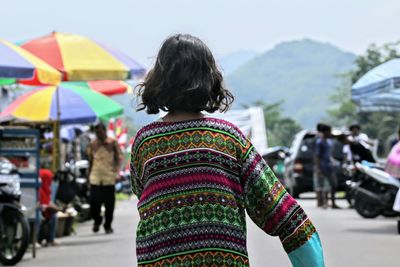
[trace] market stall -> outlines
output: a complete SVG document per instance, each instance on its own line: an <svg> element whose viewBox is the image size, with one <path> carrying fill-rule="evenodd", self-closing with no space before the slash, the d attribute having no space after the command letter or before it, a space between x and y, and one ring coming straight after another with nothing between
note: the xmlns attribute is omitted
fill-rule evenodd
<svg viewBox="0 0 400 267"><path fill-rule="evenodd" d="M0 157L4 157L16 166L20 180L21 194L21 198L20 203L24 206L23 212L29 219L32 225L31 229L32 235L31 235L33 244L36 244L36 232L37 226L40 222L39 211L37 208L38 198L38 189L40 186L39 178L40 158L40 135L38 130L26 127L0 127ZM33 249L33 255L35 258L35 249Z"/></svg>

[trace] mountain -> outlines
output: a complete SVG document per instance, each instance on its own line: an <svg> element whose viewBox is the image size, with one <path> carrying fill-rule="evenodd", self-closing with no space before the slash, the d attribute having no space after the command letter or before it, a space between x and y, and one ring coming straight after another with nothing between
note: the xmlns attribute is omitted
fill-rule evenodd
<svg viewBox="0 0 400 267"><path fill-rule="evenodd" d="M285 42L278 45L272 49L250 60L226 77L226 83L235 95L236 101L235 107L239 107L243 104L248 105L258 100L271 103L283 100L284 113L294 118L306 128L311 128L326 115L326 111L330 105L329 97L333 94L341 82L340 75L349 71L352 67L356 56L351 53L343 51L333 45L306 39L297 41Z"/></svg>
<svg viewBox="0 0 400 267"><path fill-rule="evenodd" d="M229 75L230 74L246 63L257 55L257 52L253 51L245 50L241 50L243 51L238 51L227 55L217 60L219 64L222 68L225 75Z"/></svg>

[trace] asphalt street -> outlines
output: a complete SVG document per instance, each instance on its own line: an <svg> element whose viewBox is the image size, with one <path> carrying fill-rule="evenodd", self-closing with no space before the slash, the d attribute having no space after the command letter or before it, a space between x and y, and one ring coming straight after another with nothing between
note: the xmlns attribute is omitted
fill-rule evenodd
<svg viewBox="0 0 400 267"><path fill-rule="evenodd" d="M328 267L400 267L400 237L397 233L396 219L380 218L369 220L361 218L353 209L334 210L330 209L324 210L315 207L315 199L300 200L301 204L312 219L318 230L323 243L326 265ZM40 248L37 253L37 258L33 259L29 251L18 266L27 267L33 266L48 267L68 267L72 266L89 267L136 266L135 253L135 230L138 220L135 200L119 202L117 207L114 228L116 232L112 235L106 235L102 232L97 234L91 233L91 223L89 222L78 225L75 235L60 239L62 245L58 247ZM279 267L291 266L278 238L267 236L250 221L248 221L248 247L251 266L256 267L274 266ZM347 207L346 202L342 201L338 203L343 207Z"/></svg>

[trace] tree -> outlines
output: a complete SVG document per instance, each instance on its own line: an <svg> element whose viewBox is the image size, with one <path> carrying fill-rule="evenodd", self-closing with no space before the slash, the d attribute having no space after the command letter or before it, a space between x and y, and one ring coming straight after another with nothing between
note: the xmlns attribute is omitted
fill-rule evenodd
<svg viewBox="0 0 400 267"><path fill-rule="evenodd" d="M289 146L292 140L294 135L303 128L293 119L282 115L283 109L282 107L283 101L278 102L270 104L268 104L262 101L257 101L253 105L262 107L264 112L264 116L269 146L276 146L280 145L285 146Z"/></svg>
<svg viewBox="0 0 400 267"><path fill-rule="evenodd" d="M373 68L381 64L394 58L400 58L400 41L393 43L389 43L379 47L374 44L370 45L367 49L366 53L357 57L355 61L356 65L356 69L350 72L351 76L351 82L354 83L362 76L367 72Z"/></svg>
<svg viewBox="0 0 400 267"><path fill-rule="evenodd" d="M342 75L342 83L337 89L336 93L330 97L331 102L335 105L330 109L328 109L329 121L331 124L340 127L344 125L348 125L355 121L357 121L358 117L357 108L355 104L351 100L351 73Z"/></svg>
<svg viewBox="0 0 400 267"><path fill-rule="evenodd" d="M354 122L358 122L369 136L376 138L387 143L390 136L397 131L399 120L399 116L397 113L379 112L359 112L356 106L351 100L351 86L366 73L373 68L391 59L400 57L400 42L390 43L379 47L373 44L369 46L364 55L359 55L355 61L355 69L344 75L342 84L337 90L336 94L331 97L331 100L335 107L328 111L331 123L337 126L347 126Z"/></svg>

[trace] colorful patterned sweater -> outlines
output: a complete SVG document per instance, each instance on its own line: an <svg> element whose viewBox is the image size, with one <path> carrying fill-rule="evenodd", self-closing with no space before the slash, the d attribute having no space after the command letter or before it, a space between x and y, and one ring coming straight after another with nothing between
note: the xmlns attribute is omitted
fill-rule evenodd
<svg viewBox="0 0 400 267"><path fill-rule="evenodd" d="M299 204L289 195L259 154L236 126L223 120L212 118L203 118L179 122L154 122L141 129L137 134L132 149L131 171L133 192L138 196L138 207L140 218L138 226L136 247L139 266L249 266L246 244L246 226L245 211L258 226L268 234L279 237L294 267L317 267L324 266L321 244L315 228Z"/></svg>

